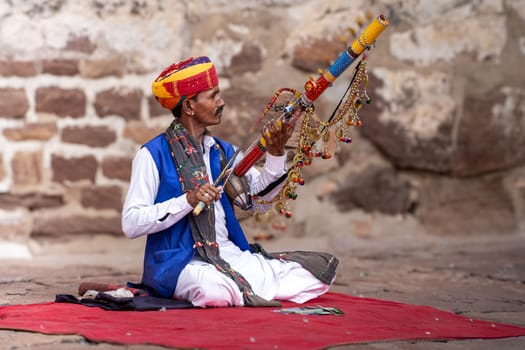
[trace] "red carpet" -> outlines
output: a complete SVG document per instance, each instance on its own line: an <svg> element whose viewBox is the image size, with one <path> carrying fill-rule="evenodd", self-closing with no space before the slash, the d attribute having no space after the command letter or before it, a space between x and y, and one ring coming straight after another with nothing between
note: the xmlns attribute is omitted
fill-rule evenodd
<svg viewBox="0 0 525 350"><path fill-rule="evenodd" d="M304 305L337 307L344 312L344 316L326 315L298 315L275 312L276 308L247 308L185 309L161 311L108 311L95 307L64 303L51 303L0 307L0 329L26 330L49 334L79 334L92 341L126 344L153 344L170 347L217 349L316 349L347 343L392 340L436 340L525 336L525 327L521 327L466 318L453 313L425 306L419 306L381 300L355 297L334 293L329 293ZM283 308L296 307L294 303L283 303Z"/></svg>

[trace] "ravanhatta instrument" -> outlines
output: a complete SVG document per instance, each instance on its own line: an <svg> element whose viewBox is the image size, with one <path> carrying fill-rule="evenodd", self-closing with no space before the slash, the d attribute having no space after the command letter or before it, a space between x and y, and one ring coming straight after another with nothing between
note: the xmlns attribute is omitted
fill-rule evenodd
<svg viewBox="0 0 525 350"><path fill-rule="evenodd" d="M291 123L298 115L302 115L302 122L297 118L299 138L292 164L287 174L286 182L278 196L270 202L279 213L287 217L292 215L288 208L287 200L297 198L296 186L305 184L301 174L301 168L310 164L315 156L325 159L331 158L329 147L332 136L336 137L338 141L345 143L351 143L349 127L363 125L357 113L363 105L372 102L367 92L368 76L366 68L366 57L363 53L373 45L380 34L385 30L389 23L385 16L381 15L374 19L355 39L352 43L334 62L329 68L320 73L317 79L310 77L305 83L303 92L288 88L279 89L264 109L262 119L270 111L279 111L280 113L273 121L279 125L283 123ZM341 102L334 114L326 121L321 120L314 112L314 101L346 70L355 62L358 62L352 79L348 89L345 102ZM233 171L234 176L242 177L266 152L266 140L262 137L249 147L241 161L236 164ZM293 96L285 103L275 104L284 92Z"/></svg>

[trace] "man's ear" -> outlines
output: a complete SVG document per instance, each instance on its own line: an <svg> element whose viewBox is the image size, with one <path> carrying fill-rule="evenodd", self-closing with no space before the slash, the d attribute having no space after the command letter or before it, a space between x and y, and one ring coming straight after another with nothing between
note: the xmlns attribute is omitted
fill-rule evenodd
<svg viewBox="0 0 525 350"><path fill-rule="evenodd" d="M182 108L184 113L188 115L193 115L194 113L193 108L191 104L191 99L185 99L182 104Z"/></svg>

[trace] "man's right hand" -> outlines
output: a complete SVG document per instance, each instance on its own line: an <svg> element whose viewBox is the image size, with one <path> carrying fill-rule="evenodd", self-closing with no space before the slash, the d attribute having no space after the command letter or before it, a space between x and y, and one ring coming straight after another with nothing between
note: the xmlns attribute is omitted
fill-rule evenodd
<svg viewBox="0 0 525 350"><path fill-rule="evenodd" d="M207 183L192 191L188 191L186 195L187 200L190 205L195 208L198 204L198 203L202 201L208 207L212 202L220 199L220 195L222 188L220 187L215 187L211 184Z"/></svg>

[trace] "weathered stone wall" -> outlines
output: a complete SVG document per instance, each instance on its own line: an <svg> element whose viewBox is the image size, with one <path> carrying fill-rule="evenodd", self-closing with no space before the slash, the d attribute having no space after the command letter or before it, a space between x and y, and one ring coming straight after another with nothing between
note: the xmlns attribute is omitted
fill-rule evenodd
<svg viewBox="0 0 525 350"><path fill-rule="evenodd" d="M72 237L76 234L120 233L120 212L127 188L132 157L141 144L164 129L172 118L153 101L149 84L166 65L192 55L209 55L216 63L227 108L223 123L212 131L233 142L239 142L279 86L301 89L308 76L329 65L346 46L342 39L368 14L383 14L392 22L369 56L371 106L362 109L364 127L354 132L355 143L340 148L335 160L317 160L305 172L307 184L300 189L290 234L322 234L337 230L364 235L410 229L439 233L509 233L525 230L525 72L525 2L509 0L447 1L414 0L354 1L289 0L229 1L12 0L0 1L0 239L24 242L30 237ZM329 114L351 76L348 71L318 100L317 111Z"/></svg>

